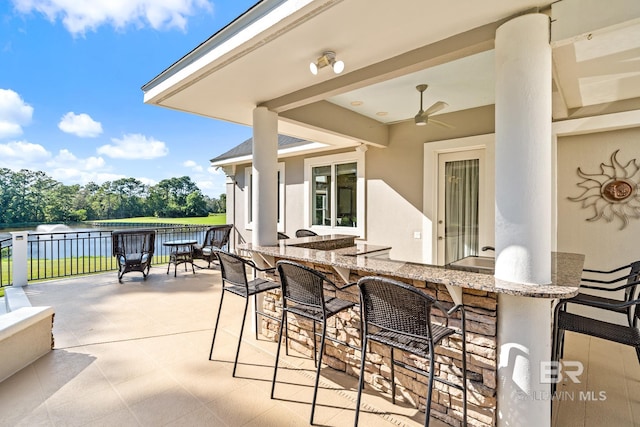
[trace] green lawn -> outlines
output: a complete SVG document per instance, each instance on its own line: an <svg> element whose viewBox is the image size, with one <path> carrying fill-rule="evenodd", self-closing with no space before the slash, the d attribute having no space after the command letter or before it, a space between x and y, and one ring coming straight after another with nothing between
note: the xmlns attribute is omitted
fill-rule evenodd
<svg viewBox="0 0 640 427"><path fill-rule="evenodd" d="M106 222L113 223L117 222L126 223L155 223L153 224L161 223L176 224L199 225L215 225L226 224L226 213L220 214L211 214L206 217L180 218L168 218L146 217L142 217L119 219L114 219L98 221L91 221L94 222Z"/></svg>

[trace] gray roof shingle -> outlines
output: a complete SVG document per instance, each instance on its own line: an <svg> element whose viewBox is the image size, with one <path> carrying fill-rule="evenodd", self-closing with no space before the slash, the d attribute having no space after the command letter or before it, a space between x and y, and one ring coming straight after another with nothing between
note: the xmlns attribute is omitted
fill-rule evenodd
<svg viewBox="0 0 640 427"><path fill-rule="evenodd" d="M226 152L210 160L212 162L218 162L239 157L251 155L252 153L252 138L250 138ZM310 143L309 141L293 137L282 135L278 135L278 149L289 148L306 145Z"/></svg>

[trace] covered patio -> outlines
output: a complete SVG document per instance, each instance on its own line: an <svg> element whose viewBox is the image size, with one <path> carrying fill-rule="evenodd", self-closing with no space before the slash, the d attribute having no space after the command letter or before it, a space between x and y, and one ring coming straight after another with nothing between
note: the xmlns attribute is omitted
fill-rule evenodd
<svg viewBox="0 0 640 427"><path fill-rule="evenodd" d="M103 426L175 425L256 426L307 425L314 374L313 360L293 352L283 362L275 400L268 398L276 343L261 336L257 342L251 333L245 333L237 379L231 375L241 311L242 299L229 297L225 303L219 337L212 362L207 357L220 294L221 278L218 270L198 270L197 274L166 275L163 266L155 267L146 281L134 275L125 276L122 284L118 284L116 274L111 273L31 284L24 289L33 306L50 305L55 309L54 350L0 384L0 425ZM586 370L583 384L559 386L561 400L554 403L554 426L597 426L601 425L632 426L640 423L640 402L637 397L640 381L635 354L632 349L598 340L567 334L567 352L571 359L582 361ZM353 424L357 378L329 369L323 369L316 414L318 425L343 426ZM373 426L398 425L415 426L422 425L424 415L406 401L392 406L390 398L367 387L364 397L360 425ZM579 395L580 390L595 390L605 393L606 398L587 401ZM432 425L443 425L433 418Z"/></svg>
<svg viewBox="0 0 640 427"><path fill-rule="evenodd" d="M495 248L494 288L497 307L495 341L495 394L484 401L492 406L485 426L534 425L548 427L551 421L551 386L542 376L551 356L552 306L558 298L572 297L571 293L545 295L550 285L577 286L577 282L554 283L551 261L554 251L584 255L583 267L607 270L638 260L633 235L640 231L637 211L623 211L640 203L640 185L637 164L637 136L640 131L638 43L640 9L637 1L617 0L605 4L596 0L451 2L404 1L395 8L382 1L262 0L144 85L144 103L253 127L251 154L213 163L227 174L227 198L236 247L262 254L277 244L277 235L308 227L320 235L351 234L367 244L389 247L391 261L443 266L467 256L479 256L482 247ZM474 190L459 198L474 219L467 224L447 215L447 188L464 181L460 173L447 172L447 165L472 160ZM609 181L628 180L626 200L605 201ZM308 141L307 151L279 149L279 134ZM601 179L592 180L594 198L579 204L585 178L601 169ZM479 285L477 276L450 293ZM622 163L615 160L615 153L630 152ZM439 283L437 274L420 280ZM473 304L473 297L461 302L467 307ZM448 246L460 252L450 256ZM212 145L211 156L221 152ZM621 224L613 229L615 215Z"/></svg>

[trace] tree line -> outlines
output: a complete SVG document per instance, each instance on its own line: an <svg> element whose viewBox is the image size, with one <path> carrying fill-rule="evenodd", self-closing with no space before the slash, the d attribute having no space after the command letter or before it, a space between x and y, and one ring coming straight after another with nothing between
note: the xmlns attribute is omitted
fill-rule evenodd
<svg viewBox="0 0 640 427"><path fill-rule="evenodd" d="M5 224L30 223L74 222L90 220L126 218L144 216L155 216L160 218L205 216L209 213L220 213L226 211L226 194L221 194L219 199L211 198L203 194L194 182L187 176L165 179L155 185L149 186L134 178L123 178L98 185L92 181L84 185L65 185L51 178L41 171L34 171L25 169L15 172L7 168L0 168L0 223Z"/></svg>

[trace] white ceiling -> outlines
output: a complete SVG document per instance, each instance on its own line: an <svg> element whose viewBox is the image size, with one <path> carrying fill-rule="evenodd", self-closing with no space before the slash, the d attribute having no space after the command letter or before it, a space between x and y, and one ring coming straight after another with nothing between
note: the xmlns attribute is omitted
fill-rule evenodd
<svg viewBox="0 0 640 427"><path fill-rule="evenodd" d="M434 115L468 109L480 106L491 105L495 103L494 76L494 51L490 50L400 77L328 98L330 102L384 123L388 123L413 118L419 110L420 96L415 86L422 84L429 85L423 96L423 104L425 110L437 101L445 101L449 106ZM358 101L363 103L355 106L350 103Z"/></svg>
<svg viewBox="0 0 640 427"><path fill-rule="evenodd" d="M412 118L419 110L419 95L414 86L424 83L430 85L424 94L424 109L438 100L450 105L441 114L494 104L494 69L493 36L501 21L541 6L537 0L429 0L403 0L392 5L388 0L307 0L289 1L265 0L208 42L204 43L145 86L145 102L227 121L251 125L253 111L257 105L264 105L280 114L280 131L294 136L332 144L338 143L380 141L389 136L381 125L381 131L359 130L371 128L371 119L386 123ZM640 2L636 0L561 0L552 6L560 12L552 20L554 96L554 118L564 118L570 109L615 102L640 96ZM309 107L318 106L318 101L328 101L337 107L333 118L345 109L353 111L347 129L318 121ZM326 50L334 50L347 66L342 74L336 75L327 67L316 76L310 74L308 64ZM602 25L611 14L613 23ZM352 106L353 101L362 101L361 106ZM549 14L551 5L542 6Z"/></svg>

